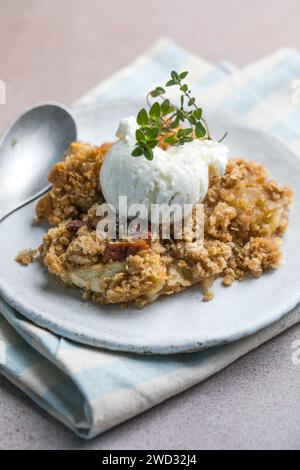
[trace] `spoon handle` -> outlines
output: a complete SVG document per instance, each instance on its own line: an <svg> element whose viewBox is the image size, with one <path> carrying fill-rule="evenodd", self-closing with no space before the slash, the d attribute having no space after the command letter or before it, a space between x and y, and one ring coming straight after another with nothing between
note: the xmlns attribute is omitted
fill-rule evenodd
<svg viewBox="0 0 300 470"><path fill-rule="evenodd" d="M36 193L26 200L21 202L10 203L4 200L0 200L0 222L1 222L7 217L11 214L39 197L50 190L52 185L48 185L40 191Z"/></svg>

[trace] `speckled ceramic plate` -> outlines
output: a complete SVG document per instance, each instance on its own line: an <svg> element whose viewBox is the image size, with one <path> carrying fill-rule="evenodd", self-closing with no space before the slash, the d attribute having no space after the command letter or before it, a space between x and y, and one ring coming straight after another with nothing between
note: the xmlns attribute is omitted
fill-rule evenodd
<svg viewBox="0 0 300 470"><path fill-rule="evenodd" d="M211 302L203 303L197 286L178 294L162 298L142 310L128 309L123 310L116 306L103 306L82 301L78 290L61 286L39 263L34 263L26 268L20 266L13 259L20 249L38 246L46 228L33 226L31 222L34 215L34 203L29 204L10 216L0 224L0 292L6 301L24 315L36 323L58 334L86 344L118 350L142 353L154 353L165 354L200 350L218 344L232 341L248 335L275 321L290 311L300 300L300 252L299 248L300 232L300 162L284 145L258 130L250 129L231 116L216 111L210 113L208 118L215 136L220 136L228 129L229 135L226 142L233 154L256 160L266 165L272 176L282 183L288 183L295 191L295 197L290 217L290 225L283 241L284 258L280 269L269 273L256 280L250 279L242 283L235 283L231 288L224 288L218 283L214 286L215 298ZM116 104L111 102L77 108L76 114L81 139L96 143L111 139L121 116L135 113L140 104L125 102Z"/></svg>

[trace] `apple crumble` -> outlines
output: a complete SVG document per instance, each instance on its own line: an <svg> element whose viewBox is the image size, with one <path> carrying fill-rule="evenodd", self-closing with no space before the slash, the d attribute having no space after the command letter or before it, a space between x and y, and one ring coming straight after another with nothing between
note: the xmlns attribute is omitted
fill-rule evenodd
<svg viewBox="0 0 300 470"><path fill-rule="evenodd" d="M213 297L211 286L214 280L221 277L225 286L230 286L234 280L242 281L246 276L259 277L264 271L277 268L281 260L280 238L286 230L288 222L288 210L292 195L291 190L268 179L266 169L260 164L237 158L229 159L224 176L218 176L211 171L208 190L203 202L205 219L204 243L191 247L189 236L180 240L150 239L100 240L95 230L99 219L96 214L96 207L103 199L99 177L99 172L105 155L111 144L95 147L76 141L70 147L64 161L55 165L48 176L53 188L40 199L36 207L37 221L45 220L54 225L44 237L40 249L42 261L51 273L57 276L67 285L74 285L82 289L84 298L105 304L115 303L135 305L141 307L163 295L173 294L197 283L202 286L205 301Z"/></svg>

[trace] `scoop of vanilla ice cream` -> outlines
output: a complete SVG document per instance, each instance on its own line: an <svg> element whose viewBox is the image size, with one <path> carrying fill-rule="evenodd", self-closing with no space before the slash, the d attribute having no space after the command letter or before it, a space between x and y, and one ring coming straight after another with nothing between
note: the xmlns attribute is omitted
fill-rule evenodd
<svg viewBox="0 0 300 470"><path fill-rule="evenodd" d="M116 134L119 139L110 149L105 157L100 173L100 181L103 194L106 202L113 205L118 212L119 196L127 196L127 203L128 207L133 204L144 204L150 212L151 204L183 205L200 203L204 198L208 189L210 168L216 175L223 175L228 161L228 150L225 145L209 140L194 140L181 146L171 147L166 151L156 146L153 150L154 158L150 161L143 157L133 157L132 152L135 146L135 132L137 128L136 120L133 116L121 120L118 130Z"/></svg>

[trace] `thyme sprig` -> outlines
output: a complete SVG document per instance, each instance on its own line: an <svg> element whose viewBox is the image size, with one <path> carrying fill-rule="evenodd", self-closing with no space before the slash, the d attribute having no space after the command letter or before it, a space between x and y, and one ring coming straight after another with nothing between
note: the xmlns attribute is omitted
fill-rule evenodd
<svg viewBox="0 0 300 470"><path fill-rule="evenodd" d="M192 96L188 84L183 81L189 73L186 71L179 73L172 71L170 80L165 85L165 87L178 86L180 93L180 106L178 107L170 103L169 99L165 98L166 89L160 86L149 92L147 96L148 111L144 108L139 111L136 119L139 126L136 132L136 145L132 153L135 158L143 155L149 160L153 160L153 150L158 144L163 142L170 145L182 145L193 140L194 138L211 140L211 135L206 121L203 116L202 108L197 105L195 97ZM151 104L150 99L154 98L158 99ZM188 127L182 127L187 123Z"/></svg>

